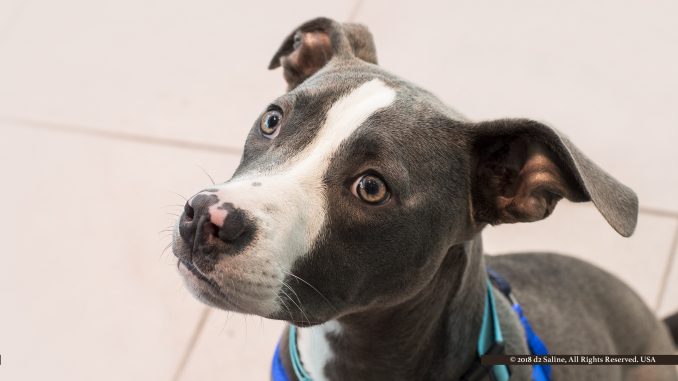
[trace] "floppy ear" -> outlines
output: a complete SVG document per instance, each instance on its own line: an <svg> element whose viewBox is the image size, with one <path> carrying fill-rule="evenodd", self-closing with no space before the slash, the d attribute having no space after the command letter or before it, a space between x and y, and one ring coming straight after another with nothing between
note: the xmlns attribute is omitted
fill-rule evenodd
<svg viewBox="0 0 678 381"><path fill-rule="evenodd" d="M286 38L270 62L269 69L274 69L282 65L284 72L284 77L288 84L288 90L292 89L319 70L334 56L353 57L372 63L377 64L376 52L371 33L363 25L346 23L342 24L328 18L316 18L301 25Z"/></svg>
<svg viewBox="0 0 678 381"><path fill-rule="evenodd" d="M552 128L535 121L520 119L508 119L475 124L471 133L473 137L473 156L474 160L472 174L474 217L478 222L491 224L538 221L550 215L558 201L563 197L575 202L592 201L611 226L620 234L627 237L633 233L637 222L638 202L636 194L629 188L620 183L586 157L565 137Z"/></svg>

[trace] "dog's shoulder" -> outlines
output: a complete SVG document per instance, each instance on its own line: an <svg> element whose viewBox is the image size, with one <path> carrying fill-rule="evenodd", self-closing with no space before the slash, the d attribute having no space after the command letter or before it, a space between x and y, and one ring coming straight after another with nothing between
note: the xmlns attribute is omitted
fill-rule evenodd
<svg viewBox="0 0 678 381"><path fill-rule="evenodd" d="M670 342L664 338L664 328L637 293L616 276L586 261L569 256L550 253L522 253L484 257L487 265L509 280L516 297L523 306L527 315L546 336L555 338L554 345L573 350L587 348L612 351L616 353L630 353L646 351L650 347L660 350L666 344L670 349Z"/></svg>
<svg viewBox="0 0 678 381"><path fill-rule="evenodd" d="M492 256L485 256L486 264L509 281L515 296L521 305L533 328L545 343L550 353L572 353L669 354L673 352L673 346L665 326L659 321L637 293L614 275L590 263L570 256L548 253L526 253ZM628 368L609 366L586 367L582 366L554 367L554 378L588 380L605 379L611 375L626 372ZM640 367L636 371L662 372L671 373L670 369ZM668 376L655 379L673 379Z"/></svg>
<svg viewBox="0 0 678 381"><path fill-rule="evenodd" d="M587 291L595 293L600 292L609 293L621 289L623 293L630 290L625 284L614 275L587 261L571 256L560 254L544 252L531 252L500 255L485 255L486 264L512 282L517 287L535 285L542 287L551 285L560 287L562 286L571 287L570 291L582 287Z"/></svg>
<svg viewBox="0 0 678 381"><path fill-rule="evenodd" d="M634 312L647 310L645 304L635 291L614 275L591 263L571 256L552 253L520 253L494 256L486 255L485 259L488 266L506 278L510 283L518 299L525 304L531 305L533 310L547 309L549 314L567 314L579 310L591 313L618 311Z"/></svg>

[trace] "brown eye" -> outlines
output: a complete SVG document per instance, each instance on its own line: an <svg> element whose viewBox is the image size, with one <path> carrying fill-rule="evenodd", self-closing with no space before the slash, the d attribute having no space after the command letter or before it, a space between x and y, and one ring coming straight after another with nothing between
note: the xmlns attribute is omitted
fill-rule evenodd
<svg viewBox="0 0 678 381"><path fill-rule="evenodd" d="M260 124L260 129L264 136L268 138L274 138L278 133L282 118L282 114L276 110L272 110L265 113L262 118Z"/></svg>
<svg viewBox="0 0 678 381"><path fill-rule="evenodd" d="M365 202L372 204L382 204L389 200L390 194L388 189L384 181L376 175L366 174L357 179L352 188L352 193Z"/></svg>

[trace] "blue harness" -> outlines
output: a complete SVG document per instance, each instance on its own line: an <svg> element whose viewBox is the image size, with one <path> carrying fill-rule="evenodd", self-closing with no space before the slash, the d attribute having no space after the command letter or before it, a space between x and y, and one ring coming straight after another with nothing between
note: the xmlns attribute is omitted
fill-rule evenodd
<svg viewBox="0 0 678 381"><path fill-rule="evenodd" d="M523 326L531 354L536 355L547 355L548 351L545 345L531 327L520 305L512 295L510 286L507 280L494 271L488 268L488 284L482 323L477 346L477 356L471 368L462 376L462 380L475 381L487 380L496 381L506 381L510 379L510 371L507 365L484 366L480 362L480 357L487 354L504 354L504 344L492 290L492 284L498 289L511 301L513 309L517 314ZM293 370L296 377L299 381L312 381L302 364L296 344L296 326L290 325L288 337L288 346ZM272 381L290 381L285 371L280 352L280 342L275 351L272 366ZM551 365L532 365L532 381L551 381Z"/></svg>

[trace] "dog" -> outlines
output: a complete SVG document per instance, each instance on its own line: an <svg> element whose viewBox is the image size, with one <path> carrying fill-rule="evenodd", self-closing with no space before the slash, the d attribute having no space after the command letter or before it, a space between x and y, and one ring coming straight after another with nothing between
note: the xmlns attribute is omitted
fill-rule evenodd
<svg viewBox="0 0 678 381"><path fill-rule="evenodd" d="M491 256L483 254L481 231L488 225L538 221L550 215L560 199L593 203L610 225L623 237L633 234L639 205L635 193L590 161L560 131L528 118L471 122L426 91L379 68L372 36L365 26L318 18L303 24L285 38L268 69L282 68L289 91L264 108L249 132L239 166L230 181L208 187L189 198L174 230L173 251L188 289L201 301L221 309L287 321L274 362L284 379L341 380L428 380L499 379L496 366L479 365L481 331L502 332L500 354L530 354L529 332L514 308L517 299L535 334L552 354L673 354L675 349L668 329L630 288L610 274L583 261L561 255L538 253ZM549 371L553 380L678 380L674 366L570 366L553 366ZM512 380L530 380L536 368L512 364L504 369ZM497 325L487 329L485 317L489 307ZM500 277L499 283L488 282L488 269ZM511 293L500 292L500 283L510 283Z"/></svg>

